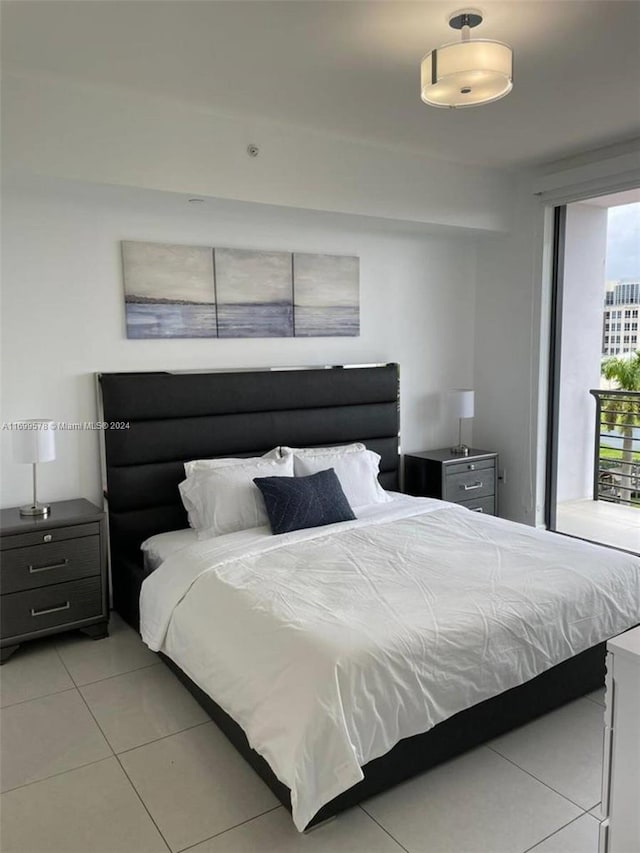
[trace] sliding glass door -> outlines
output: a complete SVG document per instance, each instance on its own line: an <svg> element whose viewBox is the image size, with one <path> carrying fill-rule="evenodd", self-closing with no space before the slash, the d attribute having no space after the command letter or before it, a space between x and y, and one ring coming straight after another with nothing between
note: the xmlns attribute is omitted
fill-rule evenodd
<svg viewBox="0 0 640 853"><path fill-rule="evenodd" d="M633 551L640 549L640 193L628 192L557 207L554 212L554 243L552 288L546 522L550 530Z"/></svg>

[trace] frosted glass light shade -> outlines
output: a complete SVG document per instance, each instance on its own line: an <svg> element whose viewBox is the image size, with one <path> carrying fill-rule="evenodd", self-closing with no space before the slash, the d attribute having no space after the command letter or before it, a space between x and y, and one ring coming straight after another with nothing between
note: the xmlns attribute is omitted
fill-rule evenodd
<svg viewBox="0 0 640 853"><path fill-rule="evenodd" d="M510 92L513 86L513 54L509 45L496 41L475 39L448 44L430 52L424 58L421 65L421 98L427 104L438 107L457 108L480 105L500 99Z"/></svg>
<svg viewBox="0 0 640 853"><path fill-rule="evenodd" d="M13 454L15 462L24 463L34 463L51 461L55 459L55 432L52 428L54 422L47 420L32 420L18 422L13 432Z"/></svg>
<svg viewBox="0 0 640 853"><path fill-rule="evenodd" d="M455 389L450 392L450 397L452 410L452 414L458 418L470 418L474 417L474 391L467 389Z"/></svg>

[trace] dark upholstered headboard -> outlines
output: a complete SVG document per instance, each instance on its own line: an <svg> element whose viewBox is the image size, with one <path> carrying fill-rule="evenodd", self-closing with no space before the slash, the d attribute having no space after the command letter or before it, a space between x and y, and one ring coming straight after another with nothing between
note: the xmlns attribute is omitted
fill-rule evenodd
<svg viewBox="0 0 640 853"><path fill-rule="evenodd" d="M318 446L360 441L382 456L380 481L385 488L397 490L399 478L398 434L398 364L368 367L342 367L224 372L194 372L98 373L100 419L109 425L128 424L128 428L108 428L104 431L103 452L104 491L109 513L109 530L114 606L133 624L137 624L137 602L143 573L139 545L150 535L189 526L176 486L184 477L183 462L198 458L260 455L278 445Z"/></svg>

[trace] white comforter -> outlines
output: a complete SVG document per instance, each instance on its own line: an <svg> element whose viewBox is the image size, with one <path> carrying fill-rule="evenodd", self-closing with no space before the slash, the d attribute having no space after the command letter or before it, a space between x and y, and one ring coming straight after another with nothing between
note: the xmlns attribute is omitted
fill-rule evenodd
<svg viewBox="0 0 640 853"><path fill-rule="evenodd" d="M244 729L252 746L265 757L279 779L291 789L294 822L301 831L322 805L363 778L361 766L386 752L402 738L423 732L457 712L527 680L559 662L640 622L640 560L630 555L472 512L452 504L404 497L382 505L356 521L272 537L262 528L196 543L169 557L143 584L141 599L141 633L150 648L164 651Z"/></svg>

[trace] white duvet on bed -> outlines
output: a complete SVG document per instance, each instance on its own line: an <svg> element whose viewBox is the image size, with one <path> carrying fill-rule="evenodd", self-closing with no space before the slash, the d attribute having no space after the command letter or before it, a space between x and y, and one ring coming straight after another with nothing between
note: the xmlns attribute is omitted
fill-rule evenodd
<svg viewBox="0 0 640 853"><path fill-rule="evenodd" d="M640 622L640 560L627 554L472 512L456 505L401 496L354 521L273 537L263 527L188 545L168 558L143 584L141 596L141 633L150 648L164 651L244 729L252 746L267 759L278 778L291 789L294 823L302 830L322 805L363 778L361 766L388 751L398 740L424 731L461 710L526 681L563 660Z"/></svg>

